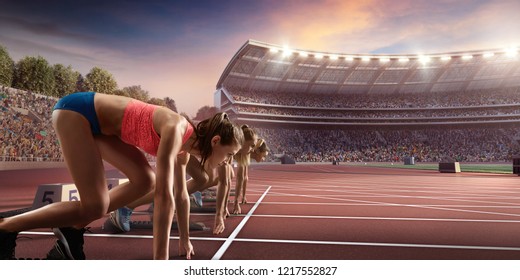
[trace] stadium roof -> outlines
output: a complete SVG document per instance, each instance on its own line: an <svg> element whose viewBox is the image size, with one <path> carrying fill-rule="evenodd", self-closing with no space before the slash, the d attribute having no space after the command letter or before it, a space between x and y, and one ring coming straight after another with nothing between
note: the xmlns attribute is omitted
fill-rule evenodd
<svg viewBox="0 0 520 280"><path fill-rule="evenodd" d="M224 87L229 89L235 87L249 90L309 93L377 93L444 92L489 89L520 86L520 55L517 48L507 49L497 49L446 53L389 55L381 54L347 54L290 49L249 39L237 52L226 67L217 84L217 89Z"/></svg>

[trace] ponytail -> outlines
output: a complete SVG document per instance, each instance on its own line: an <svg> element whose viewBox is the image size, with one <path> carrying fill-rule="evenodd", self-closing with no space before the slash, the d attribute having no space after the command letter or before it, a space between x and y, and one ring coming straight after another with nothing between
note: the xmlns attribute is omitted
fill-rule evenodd
<svg viewBox="0 0 520 280"><path fill-rule="evenodd" d="M244 134L241 129L230 121L228 115L225 113L217 113L212 118L201 121L196 128L196 135L197 139L196 143L200 152L201 158L200 164L202 169L207 159L212 155L212 150L211 141L214 136L220 136L220 145L242 145L244 141Z"/></svg>

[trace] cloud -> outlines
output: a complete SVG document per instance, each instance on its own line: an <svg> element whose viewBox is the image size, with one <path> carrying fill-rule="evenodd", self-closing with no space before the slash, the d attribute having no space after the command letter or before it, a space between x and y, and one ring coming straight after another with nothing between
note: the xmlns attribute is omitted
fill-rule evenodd
<svg viewBox="0 0 520 280"><path fill-rule="evenodd" d="M77 32L70 32L63 29L57 22L45 21L34 22L21 18L5 16L0 16L0 26L3 26L3 28L10 27L16 29L18 29L22 32L28 32L40 36L48 36L62 39L62 38L82 41L85 42L90 42L97 39L95 36L85 34Z"/></svg>

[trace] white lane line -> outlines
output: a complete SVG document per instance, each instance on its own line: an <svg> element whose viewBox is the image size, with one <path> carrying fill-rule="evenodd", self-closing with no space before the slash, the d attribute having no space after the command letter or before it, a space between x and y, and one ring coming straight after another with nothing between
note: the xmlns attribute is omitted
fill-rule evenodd
<svg viewBox="0 0 520 280"><path fill-rule="evenodd" d="M362 203L337 203L329 202L331 203L313 202L280 202L272 201L270 202L266 201L262 204L281 205L309 205L332 206L368 206L381 207L390 206L395 207L400 205L378 205ZM499 208L516 209L520 208L520 206L516 206L486 205L463 205L441 204L417 204L426 207L445 207L468 208Z"/></svg>
<svg viewBox="0 0 520 280"><path fill-rule="evenodd" d="M228 248L249 219L252 215L253 213L267 194L271 188L271 186L270 185L267 189L256 203L251 209L241 222L224 243L212 258L212 260L220 260L220 259L227 250Z"/></svg>
<svg viewBox="0 0 520 280"><path fill-rule="evenodd" d="M364 203L370 203L374 205L387 205L407 207L415 208L428 209L440 210L454 212L463 212L474 213L495 215L502 216L511 216L520 217L520 214L516 214L497 212L480 211L472 210L457 209L442 207L437 207L425 206L414 204L388 203L390 202L372 201L362 200L346 199L334 198L319 196L303 195L291 194L290 197L304 197L326 199L330 200L343 201L357 202ZM272 193L275 194L284 194L282 193ZM416 196L411 198L417 198ZM477 200L472 202L478 202ZM406 197L405 195L401 197ZM431 198L434 199L436 198Z"/></svg>
<svg viewBox="0 0 520 280"><path fill-rule="evenodd" d="M399 247L420 248L453 249L478 250L491 250L514 251L520 251L520 247L509 247L487 246L477 246L455 245L429 244L417 244L395 243L381 243L359 242L324 241L302 240L287 240L265 239L235 238L234 241L239 242L277 243L301 244L306 245L332 245L355 246L389 247ZM148 239L152 239L153 235L139 235L105 234L85 234L85 236L94 237L126 238ZM225 238L203 237L189 237L193 240L212 241L219 241L230 240ZM22 232L19 234L36 235L54 235L52 232ZM177 237L170 237L170 239L180 239Z"/></svg>
<svg viewBox="0 0 520 280"><path fill-rule="evenodd" d="M385 247L400 247L423 248L450 249L491 250L519 251L520 251L520 247L505 247L483 246L475 246L453 245L420 244L413 244L391 243L380 243L358 242L345 242L323 241L290 240L281 240L259 239L248 239L243 238L239 239L236 239L236 241L245 242L254 242L277 243L309 244L332 245L364 246Z"/></svg>
<svg viewBox="0 0 520 280"><path fill-rule="evenodd" d="M256 214L252 216L255 217L278 218L292 218L315 219L337 219L360 220L380 220L403 221L427 221L450 222L466 222L489 223L520 223L520 220L502 220L480 219L468 219L446 218L426 218L404 217L379 217L357 216L328 216L306 215L282 215L260 214Z"/></svg>

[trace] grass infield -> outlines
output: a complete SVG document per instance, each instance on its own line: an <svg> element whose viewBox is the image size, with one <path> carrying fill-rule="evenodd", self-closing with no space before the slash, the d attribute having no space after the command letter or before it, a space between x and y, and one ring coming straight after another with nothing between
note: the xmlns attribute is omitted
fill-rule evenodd
<svg viewBox="0 0 520 280"><path fill-rule="evenodd" d="M512 164L502 163L494 163L490 164L486 163L460 163L461 172L474 172L485 173L508 174L512 174ZM368 163L364 164L355 164L368 167L374 167L397 168L411 169L430 170L438 170L438 163L417 163L414 165L405 165L402 163Z"/></svg>

